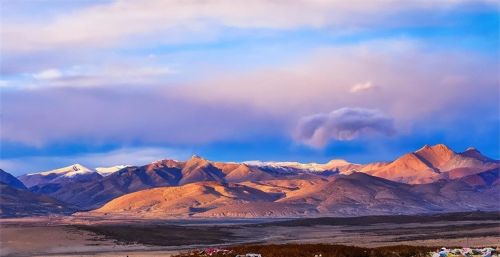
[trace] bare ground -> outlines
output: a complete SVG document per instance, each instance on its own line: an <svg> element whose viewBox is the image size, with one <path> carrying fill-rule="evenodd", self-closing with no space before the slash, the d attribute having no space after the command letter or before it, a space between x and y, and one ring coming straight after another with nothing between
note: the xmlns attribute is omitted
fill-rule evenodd
<svg viewBox="0 0 500 257"><path fill-rule="evenodd" d="M421 216L404 216L352 218L332 218L270 221L268 220L159 220L125 220L121 219L97 220L69 217L10 219L0 219L0 256L6 256L169 256L188 249L210 246L223 246L252 244L317 243L350 245L368 247L374 247L396 245L408 245L437 247L442 246L500 246L500 220L497 213L477 213L435 217Z"/></svg>

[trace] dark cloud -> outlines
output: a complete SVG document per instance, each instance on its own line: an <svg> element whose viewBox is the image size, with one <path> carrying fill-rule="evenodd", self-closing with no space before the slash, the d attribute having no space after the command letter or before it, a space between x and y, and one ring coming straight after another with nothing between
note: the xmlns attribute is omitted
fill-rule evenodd
<svg viewBox="0 0 500 257"><path fill-rule="evenodd" d="M330 140L336 140L343 141L352 140L366 134L374 133L378 133L386 135L393 135L395 131L394 123L393 119L376 110L360 108L341 108L328 113L320 113L304 117L299 120L296 131L296 139L301 142L316 148L324 147Z"/></svg>

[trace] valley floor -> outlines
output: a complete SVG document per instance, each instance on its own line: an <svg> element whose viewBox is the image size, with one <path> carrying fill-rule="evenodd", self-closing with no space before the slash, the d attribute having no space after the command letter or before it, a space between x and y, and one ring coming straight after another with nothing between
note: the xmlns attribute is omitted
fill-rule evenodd
<svg viewBox="0 0 500 257"><path fill-rule="evenodd" d="M68 217L10 219L0 219L1 256L156 256L169 256L190 249L211 246L225 246L247 244L321 243L351 245L367 247L398 245L408 245L438 247L443 246L500 246L500 224L499 213L464 213L434 216L398 216L347 218L331 218L288 220L122 220L113 219L102 220Z"/></svg>

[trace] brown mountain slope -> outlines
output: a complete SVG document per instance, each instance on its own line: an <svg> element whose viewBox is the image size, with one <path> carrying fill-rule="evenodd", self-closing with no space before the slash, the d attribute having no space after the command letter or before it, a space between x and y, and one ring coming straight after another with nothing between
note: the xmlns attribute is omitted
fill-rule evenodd
<svg viewBox="0 0 500 257"><path fill-rule="evenodd" d="M366 171L366 173L375 176L387 179L404 183L410 183L415 184L432 182L440 178L440 172L436 169L429 165L426 160L414 153L409 153L386 165L374 170Z"/></svg>
<svg viewBox="0 0 500 257"><path fill-rule="evenodd" d="M186 162L182 169L182 177L178 184L182 185L195 182L204 181L215 181L222 182L226 180L224 178L225 174L221 170L217 168L208 161L202 158L194 155L191 159Z"/></svg>
<svg viewBox="0 0 500 257"><path fill-rule="evenodd" d="M134 213L132 214L148 217L153 217L157 216L166 217L190 216L216 208L223 206L252 202L269 202L275 200L274 196L253 188L237 184L220 184L216 182L199 182L177 187L166 187L144 190L119 197L113 200L93 213L124 214Z"/></svg>
<svg viewBox="0 0 500 257"><path fill-rule="evenodd" d="M500 194L500 186L487 184L479 185L471 185L462 180L444 181L429 184L409 185L391 181L361 173L354 173L350 175L341 175L336 177L310 180L290 179L253 182L245 182L240 184L211 182L200 182L180 186L149 189L122 196L111 201L98 209L81 215L112 215L154 218L191 217L289 217L312 216L351 216L381 214L408 214L434 212L477 210L494 210L499 208ZM498 177L498 172L492 175Z"/></svg>
<svg viewBox="0 0 500 257"><path fill-rule="evenodd" d="M224 179L229 182L257 181L273 179L275 176L268 172L262 170L256 167L253 167L245 164L235 163L226 163L216 162L212 164L224 173Z"/></svg>
<svg viewBox="0 0 500 257"><path fill-rule="evenodd" d="M440 169L452 159L456 156L456 153L449 148L443 144L439 144L432 146L426 145L420 149L413 153L417 156L421 158L419 159L425 160L426 164L431 167L436 169Z"/></svg>
<svg viewBox="0 0 500 257"><path fill-rule="evenodd" d="M429 205L421 201L418 195L413 193L410 186L374 177L361 173L353 173L352 175L346 176L339 176L331 179L326 183L314 186L306 191L294 192L279 200L281 202L294 203L305 202L317 206L318 212L327 214L334 213L335 215L342 216L373 214L389 214L410 212L415 213L437 210L436 206Z"/></svg>

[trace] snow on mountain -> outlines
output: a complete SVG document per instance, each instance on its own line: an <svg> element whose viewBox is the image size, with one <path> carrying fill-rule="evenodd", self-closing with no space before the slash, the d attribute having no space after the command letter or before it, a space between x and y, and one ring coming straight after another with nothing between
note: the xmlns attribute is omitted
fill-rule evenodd
<svg viewBox="0 0 500 257"><path fill-rule="evenodd" d="M323 171L322 166L323 164L314 163L310 163L288 162L276 162L268 161L270 162L256 161L247 161L243 163L252 166L262 167L283 168L288 168L301 169L313 171Z"/></svg>
<svg viewBox="0 0 500 257"><path fill-rule="evenodd" d="M88 168L82 165L77 163L69 166L57 169L42 172L26 174L29 175L38 175L47 176L53 174L59 175L67 177L71 177L88 173L93 173L97 171Z"/></svg>
<svg viewBox="0 0 500 257"><path fill-rule="evenodd" d="M311 163L289 162L277 162L247 161L242 163L253 166L262 167L281 168L286 169L288 168L300 170L305 170L313 172L321 172L334 169L340 167L341 167L353 164L343 160L332 160L327 163L323 164L317 163Z"/></svg>
<svg viewBox="0 0 500 257"><path fill-rule="evenodd" d="M45 184L53 183L65 183L69 181L80 181L96 179L103 177L92 169L86 167L80 164L74 164L69 166L57 169L46 171L26 174L17 178L20 180L28 187L37 186L41 186Z"/></svg>
<svg viewBox="0 0 500 257"><path fill-rule="evenodd" d="M132 165L115 165L117 166L105 167L98 167L95 169L99 174L103 176L107 176L115 172L127 167L129 167Z"/></svg>
<svg viewBox="0 0 500 257"><path fill-rule="evenodd" d="M244 164L256 167L263 169L295 173L309 172L314 173L321 174L332 173L349 174L357 171L363 167L363 165L351 163L341 159L335 159L325 163L311 163L289 162L273 162L251 161L243 162Z"/></svg>

